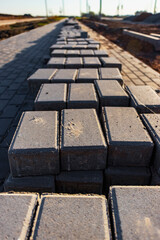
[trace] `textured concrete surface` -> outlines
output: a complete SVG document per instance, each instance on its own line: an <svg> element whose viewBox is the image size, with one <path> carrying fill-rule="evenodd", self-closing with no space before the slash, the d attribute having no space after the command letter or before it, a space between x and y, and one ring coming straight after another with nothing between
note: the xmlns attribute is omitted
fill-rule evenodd
<svg viewBox="0 0 160 240"><path fill-rule="evenodd" d="M52 77L53 77L57 70L55 69L39 69L27 79L30 90L33 92L39 88L40 88L41 84L45 83L49 83Z"/></svg>
<svg viewBox="0 0 160 240"><path fill-rule="evenodd" d="M101 68L99 69L100 75L100 80L115 80L119 81L119 82L122 86L123 82L123 79L120 72L118 68Z"/></svg>
<svg viewBox="0 0 160 240"><path fill-rule="evenodd" d="M105 131L105 133L108 145L108 166L117 166L115 167L121 166L125 167L134 166L149 166L150 164L153 148L154 145L147 131L139 118L137 113L134 108L126 107L105 107L103 114L103 120Z"/></svg>
<svg viewBox="0 0 160 240"><path fill-rule="evenodd" d="M54 57L50 58L50 59L47 64L46 67L51 68L64 68L66 60L66 58L60 57Z"/></svg>
<svg viewBox="0 0 160 240"><path fill-rule="evenodd" d="M75 68L80 68L84 65L83 64L82 58L78 57L73 57L75 58L69 57L65 59L67 60L66 61L65 68L72 68L70 69Z"/></svg>
<svg viewBox="0 0 160 240"><path fill-rule="evenodd" d="M77 70L75 69L59 69L51 81L53 83L70 83L75 82L75 79L77 74Z"/></svg>
<svg viewBox="0 0 160 240"><path fill-rule="evenodd" d="M118 68L121 72L122 68L122 65L119 61L119 60L113 57L101 57L100 59L102 63L102 64L104 67L113 68Z"/></svg>
<svg viewBox="0 0 160 240"><path fill-rule="evenodd" d="M65 57L67 50L61 49L56 49L58 50L53 50L51 53L51 57Z"/></svg>
<svg viewBox="0 0 160 240"><path fill-rule="evenodd" d="M99 78L98 69L86 68L85 69L81 68L80 70L79 68L77 79L76 77L76 82L81 83L94 83L94 80L98 80Z"/></svg>
<svg viewBox="0 0 160 240"><path fill-rule="evenodd" d="M110 229L109 226L108 211L106 199L102 196L98 196L70 195L44 195L41 200L39 211L36 221L35 230L33 234L33 239L60 239L64 240L68 239L73 240L77 239L82 240L102 240L107 240L111 239Z"/></svg>
<svg viewBox="0 0 160 240"><path fill-rule="evenodd" d="M9 175L4 184L4 190L6 191L27 192L36 192L40 193L47 192L55 192L55 180L54 176L35 176L27 177L15 178L10 175Z"/></svg>
<svg viewBox="0 0 160 240"><path fill-rule="evenodd" d="M57 112L53 111L47 112L43 111L31 112L27 112L23 113L18 126L15 133L8 152L9 159L12 176L16 177L21 176L42 175L55 174L59 173L59 161L58 138L58 117Z"/></svg>
<svg viewBox="0 0 160 240"><path fill-rule="evenodd" d="M79 193L89 193L102 194L103 182L103 172L101 171L74 171L70 172L62 172L58 175L56 177L56 191L59 193L72 193L70 194Z"/></svg>
<svg viewBox="0 0 160 240"><path fill-rule="evenodd" d="M99 103L97 98L94 86L94 84L90 83L78 83L74 84L70 84L68 93L67 108L74 109L79 109L83 108L86 109L90 108L94 108L98 110Z"/></svg>
<svg viewBox="0 0 160 240"><path fill-rule="evenodd" d="M126 88L131 98L131 100L130 105L136 108L139 113L160 113L160 98L153 89L149 86L130 86Z"/></svg>
<svg viewBox="0 0 160 240"><path fill-rule="evenodd" d="M115 239L119 240L126 239L134 240L135 239L159 239L160 237L159 225L160 221L159 209L160 195L160 187L142 187L138 186L128 187L116 187L118 186L110 188L110 197L109 197L112 214L113 230L113 234Z"/></svg>
<svg viewBox="0 0 160 240"><path fill-rule="evenodd" d="M108 53L104 50L94 50L94 54L98 57L108 57Z"/></svg>
<svg viewBox="0 0 160 240"><path fill-rule="evenodd" d="M100 170L106 168L107 152L107 147L96 112L96 110L90 109L68 109L62 111L62 121L61 126L62 124L61 137L61 169L69 171L74 170Z"/></svg>
<svg viewBox="0 0 160 240"><path fill-rule="evenodd" d="M80 55L80 51L78 50L67 50L67 52L66 56L69 57L79 57Z"/></svg>
<svg viewBox="0 0 160 240"><path fill-rule="evenodd" d="M141 116L145 126L147 126L146 127L154 142L155 146L154 150L154 154L152 164L159 175L160 177L160 126L160 114L142 114Z"/></svg>
<svg viewBox="0 0 160 240"><path fill-rule="evenodd" d="M129 97L118 82L119 81L113 80L107 81L99 80L101 81L97 80L99 81L95 81L95 86L97 90L100 101L101 106L129 106Z"/></svg>
<svg viewBox="0 0 160 240"><path fill-rule="evenodd" d="M94 54L93 50L82 50L80 51L81 57L90 57L94 56Z"/></svg>
<svg viewBox="0 0 160 240"><path fill-rule="evenodd" d="M67 104L66 105L67 91L67 84L60 83L56 84L45 84L41 85L41 87L34 102L35 110L41 111L52 110L58 111L66 108Z"/></svg>
<svg viewBox="0 0 160 240"><path fill-rule="evenodd" d="M3 239L21 239L23 240L28 239L33 218L37 202L38 196L35 194L6 194L0 193L0 207L1 205L0 212L0 238Z"/></svg>
<svg viewBox="0 0 160 240"><path fill-rule="evenodd" d="M84 64L84 68L97 68L101 67L101 61L100 63L99 58L95 57L84 57L83 60Z"/></svg>

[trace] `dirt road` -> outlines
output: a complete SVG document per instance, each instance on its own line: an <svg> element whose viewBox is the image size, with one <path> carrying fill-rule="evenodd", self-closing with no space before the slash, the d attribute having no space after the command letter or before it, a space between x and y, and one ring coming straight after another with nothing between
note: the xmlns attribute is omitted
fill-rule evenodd
<svg viewBox="0 0 160 240"><path fill-rule="evenodd" d="M0 20L0 26L9 25L15 24L16 23L27 22L36 21L43 20L46 18L28 18L24 19L14 19L4 20Z"/></svg>

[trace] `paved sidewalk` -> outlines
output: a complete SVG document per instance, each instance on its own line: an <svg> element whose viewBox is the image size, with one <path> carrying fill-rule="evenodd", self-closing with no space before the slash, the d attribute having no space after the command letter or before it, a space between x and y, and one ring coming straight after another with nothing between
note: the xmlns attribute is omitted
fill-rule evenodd
<svg viewBox="0 0 160 240"><path fill-rule="evenodd" d="M122 64L122 73L125 85L148 85L152 87L152 88L156 90L160 90L160 74L138 59L136 58L132 55L115 44L109 41L108 39L97 33L88 27L82 24L80 24L84 30L88 32L91 38L95 39L101 43L101 48L107 50L109 56L113 56L117 58Z"/></svg>
<svg viewBox="0 0 160 240"><path fill-rule="evenodd" d="M23 111L32 110L35 96L32 96L29 91L26 79L36 70L41 67L43 67L43 56L49 53L49 47L56 42L57 35L62 25L62 21L57 23L53 23L15 36L7 39L0 42L0 187L9 172L9 169L7 152L14 133L20 117Z"/></svg>

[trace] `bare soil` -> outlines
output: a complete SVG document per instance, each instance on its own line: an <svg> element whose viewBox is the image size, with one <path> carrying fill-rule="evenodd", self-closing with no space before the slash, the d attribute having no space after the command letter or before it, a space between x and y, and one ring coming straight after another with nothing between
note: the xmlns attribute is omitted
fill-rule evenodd
<svg viewBox="0 0 160 240"><path fill-rule="evenodd" d="M108 29L99 28L98 24L97 24L92 20L82 19L81 21L89 27L96 31L114 43L118 45L123 49L129 52L134 56L138 58L151 67L160 73L160 52L155 51L153 46L150 44L140 40L124 35L123 34L123 29L126 28L135 31L147 34L153 33L157 33L160 34L160 26L152 25L131 24L126 23L121 21L112 21L108 20L98 21L108 25Z"/></svg>

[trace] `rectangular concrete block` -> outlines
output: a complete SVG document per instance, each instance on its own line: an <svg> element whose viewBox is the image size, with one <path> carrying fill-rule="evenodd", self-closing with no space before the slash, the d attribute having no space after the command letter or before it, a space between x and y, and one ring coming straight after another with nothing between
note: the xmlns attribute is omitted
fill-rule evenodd
<svg viewBox="0 0 160 240"><path fill-rule="evenodd" d="M110 240L111 236L109 224L108 209L106 199L104 196L100 196L94 195L90 196L86 195L66 195L68 194L60 195L46 195L42 196L38 214L35 220L35 226L33 234L33 239L56 239L67 240L65 239L73 240L77 239L82 240L87 239Z"/></svg>
<svg viewBox="0 0 160 240"><path fill-rule="evenodd" d="M143 167L108 167L105 171L105 185L104 187L106 191L110 186L119 185L150 185L151 177L151 173L149 168Z"/></svg>
<svg viewBox="0 0 160 240"><path fill-rule="evenodd" d="M74 83L75 81L76 76L77 74L77 70L75 69L61 69L57 70L57 71L55 75L52 79L51 82L54 83Z"/></svg>
<svg viewBox="0 0 160 240"><path fill-rule="evenodd" d="M120 240L123 239L128 239L132 240L139 239L160 239L159 225L160 221L159 216L160 189L160 187L140 186L132 186L134 187L128 186L115 186L110 189L110 193L109 197L110 207L112 215L113 232L114 239Z"/></svg>
<svg viewBox="0 0 160 240"><path fill-rule="evenodd" d="M67 104L67 108L74 109L78 109L82 108L86 109L91 108L95 108L97 111L99 105L95 90L94 85L95 84L89 83L78 83L74 84L70 84L69 87L68 97Z"/></svg>
<svg viewBox="0 0 160 240"><path fill-rule="evenodd" d="M100 170L106 168L107 152L107 147L101 128L96 111L97 110L91 109L68 109L62 111L61 136L61 169L66 171L79 170Z"/></svg>
<svg viewBox="0 0 160 240"><path fill-rule="evenodd" d="M147 131L141 121L135 109L128 107L105 107L103 110L103 121L105 134L108 144L108 166L119 167L117 166L124 167L140 167L149 166L150 164L153 148L154 145Z"/></svg>
<svg viewBox="0 0 160 240"><path fill-rule="evenodd" d="M52 51L51 56L54 57L65 57L66 55L67 50L61 49L56 49Z"/></svg>
<svg viewBox="0 0 160 240"><path fill-rule="evenodd" d="M56 49L62 49L63 45L55 44L53 44L50 48L50 52L51 52Z"/></svg>
<svg viewBox="0 0 160 240"><path fill-rule="evenodd" d="M32 226L32 220L33 220L36 207L38 198L39 197L35 194L14 194L0 193L0 238L3 239L19 239L24 240L29 238L29 236Z"/></svg>
<svg viewBox="0 0 160 240"><path fill-rule="evenodd" d="M122 65L119 60L113 57L101 57L100 60L102 63L103 67L114 68L118 68L121 72L122 68Z"/></svg>
<svg viewBox="0 0 160 240"><path fill-rule="evenodd" d="M65 68L72 68L70 69L81 68L83 65L82 58L78 57L70 57L66 58L66 61Z"/></svg>
<svg viewBox="0 0 160 240"><path fill-rule="evenodd" d="M66 56L69 57L79 57L80 55L80 51L78 50L68 50Z"/></svg>
<svg viewBox="0 0 160 240"><path fill-rule="evenodd" d="M121 74L118 68L101 68L99 69L100 73L100 79L103 80L115 80L119 81L119 82L122 86L123 82L123 79Z"/></svg>
<svg viewBox="0 0 160 240"><path fill-rule="evenodd" d="M99 80L97 81L95 81L95 86L97 90L100 101L101 106L128 106L129 104L129 97L126 92L125 92L121 86L118 81L114 80L107 81Z"/></svg>
<svg viewBox="0 0 160 240"><path fill-rule="evenodd" d="M55 192L55 177L50 175L51 176L33 176L27 177L15 178L10 175L9 175L4 184L4 190L6 191L25 192L36 192L40 193L47 192Z"/></svg>
<svg viewBox="0 0 160 240"><path fill-rule="evenodd" d="M126 89L129 94L131 98L131 100L130 105L136 108L139 113L160 113L160 98L153 89L149 86L136 86L132 85L134 86L128 86Z"/></svg>
<svg viewBox="0 0 160 240"><path fill-rule="evenodd" d="M54 75L56 73L57 69L38 69L35 73L30 76L27 80L30 90L33 92L40 88L41 84L46 83L50 83L51 79Z"/></svg>
<svg viewBox="0 0 160 240"><path fill-rule="evenodd" d="M8 157L9 159L11 172L13 177L27 176L38 175L51 175L59 173L59 165L58 130L58 116L57 112L48 111L47 113L44 111L38 112L34 112L24 112L22 115L15 133L9 148L8 153Z"/></svg>
<svg viewBox="0 0 160 240"><path fill-rule="evenodd" d="M35 110L38 111L54 110L57 111L64 109L67 107L66 101L67 95L67 84L59 83L57 84L43 84L40 89L34 102Z"/></svg>
<svg viewBox="0 0 160 240"><path fill-rule="evenodd" d="M93 57L94 55L94 54L93 50L82 50L80 51L81 57Z"/></svg>
<svg viewBox="0 0 160 240"><path fill-rule="evenodd" d="M50 58L50 59L47 64L46 66L49 68L64 68L65 62L66 62L66 58L62 57L54 57Z"/></svg>
<svg viewBox="0 0 160 240"><path fill-rule="evenodd" d="M100 45L98 44L88 44L86 48L88 49L97 50L98 50Z"/></svg>
<svg viewBox="0 0 160 240"><path fill-rule="evenodd" d="M98 58L96 57L84 57L83 60L84 64L84 68L97 68L101 67L101 64Z"/></svg>
<svg viewBox="0 0 160 240"><path fill-rule="evenodd" d="M73 49L81 50L86 49L88 45L80 44L82 45L78 44L76 45L74 45Z"/></svg>
<svg viewBox="0 0 160 240"><path fill-rule="evenodd" d="M108 53L104 50L94 50L94 55L97 57L108 57Z"/></svg>
<svg viewBox="0 0 160 240"><path fill-rule="evenodd" d="M103 182L103 172L101 171L74 171L70 172L62 172L58 175L56 177L56 189L58 193L69 193L73 194L78 193L89 193L102 194Z"/></svg>
<svg viewBox="0 0 160 240"><path fill-rule="evenodd" d="M77 79L76 77L76 82L81 83L94 83L94 81L99 79L98 69L86 68L85 69L81 68L80 70L79 68Z"/></svg>
<svg viewBox="0 0 160 240"><path fill-rule="evenodd" d="M155 169L159 175L160 177L160 127L159 129L160 123L160 114L141 114L142 120L148 131L154 142L155 147L154 148L154 153L152 161L152 163Z"/></svg>

